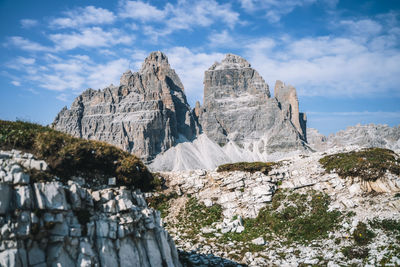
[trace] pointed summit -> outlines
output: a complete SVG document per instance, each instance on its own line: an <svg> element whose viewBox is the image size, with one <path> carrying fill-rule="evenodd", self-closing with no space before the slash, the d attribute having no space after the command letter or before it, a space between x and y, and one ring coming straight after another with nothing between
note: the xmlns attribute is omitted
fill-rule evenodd
<svg viewBox="0 0 400 267"><path fill-rule="evenodd" d="M217 62L212 65L209 69L210 70L219 70L234 69L251 68L251 66L249 62L245 59L240 56L228 53L221 62L222 63Z"/></svg>
<svg viewBox="0 0 400 267"><path fill-rule="evenodd" d="M141 73L145 72L149 70L153 70L157 68L163 67L166 68L170 68L169 61L168 63L168 58L163 52L159 51L154 51L156 52L151 52L149 56L147 57L143 63L140 71Z"/></svg>

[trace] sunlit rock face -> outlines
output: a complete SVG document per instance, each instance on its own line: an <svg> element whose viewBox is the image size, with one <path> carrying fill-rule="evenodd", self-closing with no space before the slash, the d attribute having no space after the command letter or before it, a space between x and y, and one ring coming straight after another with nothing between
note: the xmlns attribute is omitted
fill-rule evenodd
<svg viewBox="0 0 400 267"><path fill-rule="evenodd" d="M55 177L50 181L34 181L27 172L31 170L38 172L45 171L47 164L34 158L32 154L22 153L13 149L13 151L0 151L0 266L73 266L161 266L176 267L181 266L178 257L178 252L173 241L168 233L162 226L160 212L148 207L143 193L138 190L124 186L93 186L93 177L72 177L63 184Z"/></svg>
<svg viewBox="0 0 400 267"><path fill-rule="evenodd" d="M297 96L294 87L290 87L279 86L278 94L276 98L271 97L268 85L259 74L246 60L237 55L227 54L223 60L212 65L205 73L204 84L204 104L199 115L202 128L209 138L221 145L232 142L256 151L260 153L292 150L302 148L305 136L301 123L305 126L305 122L300 122L300 117L304 118L299 113Z"/></svg>
<svg viewBox="0 0 400 267"><path fill-rule="evenodd" d="M170 170L177 169L212 168L221 163L239 161L269 160L271 154L306 150L305 115L299 112L299 105L295 88L277 81L275 97L271 97L268 85L249 62L237 55L227 54L223 60L212 65L205 73L203 107L198 101L192 111L188 104L181 81L169 64L166 56L160 52L153 52L145 60L139 72L127 71L122 75L119 86L110 86L102 90L88 89L76 98L69 109L65 108L58 114L53 123L53 128L82 138L100 140L117 146L136 155L156 169ZM205 162L204 155L208 155L209 162ZM178 147L184 143L185 147Z"/></svg>
<svg viewBox="0 0 400 267"><path fill-rule="evenodd" d="M198 128L186 99L183 85L174 70L169 65L167 57L162 52L153 52L145 60L139 72L127 71L122 75L119 86L110 86L102 90L88 89L75 99L70 109L64 108L57 116L53 124L54 128L71 134L78 137L103 141L117 146L140 157L147 162L159 153L165 151L181 140L192 140L198 132Z"/></svg>

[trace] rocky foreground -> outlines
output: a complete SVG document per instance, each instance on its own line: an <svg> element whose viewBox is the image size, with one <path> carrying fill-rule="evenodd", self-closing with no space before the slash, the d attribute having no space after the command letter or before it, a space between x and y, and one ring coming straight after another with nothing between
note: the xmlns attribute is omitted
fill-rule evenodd
<svg viewBox="0 0 400 267"><path fill-rule="evenodd" d="M42 181L37 174L46 171L48 166L44 160L36 160L32 154L14 151L0 151L0 266L181 266L174 243L167 232L161 226L159 212L148 207L142 193L138 190L132 190L124 186L116 186L116 178L110 178L108 185L95 186L90 180L79 177L72 177L68 180L61 181L55 177L50 181ZM30 177L28 171L34 171L35 176Z"/></svg>
<svg viewBox="0 0 400 267"><path fill-rule="evenodd" d="M164 223L179 248L187 252L186 257L193 266L234 266L245 265L254 266L321 265L336 266L341 265L372 266L380 265L391 266L400 265L400 175L388 171L377 179L367 179L367 177L341 177L335 169L328 173L318 160L329 154L354 150L355 146L347 149L339 149L308 155L300 155L282 160L268 171L251 173L247 172L189 171L160 173L166 180L165 190L149 199L151 204L161 209ZM399 156L393 167L399 168Z"/></svg>

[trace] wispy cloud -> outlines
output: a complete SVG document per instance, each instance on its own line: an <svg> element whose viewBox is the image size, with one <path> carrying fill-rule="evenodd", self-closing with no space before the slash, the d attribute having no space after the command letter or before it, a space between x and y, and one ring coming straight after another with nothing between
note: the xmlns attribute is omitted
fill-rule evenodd
<svg viewBox="0 0 400 267"><path fill-rule="evenodd" d="M243 9L247 12L252 13L259 12L259 11L263 12L267 20L272 23L280 22L281 17L290 13L297 7L309 5L318 1L316 0L239 0ZM329 5L334 5L331 0Z"/></svg>
<svg viewBox="0 0 400 267"><path fill-rule="evenodd" d="M51 48L44 46L36 42L32 41L31 41L20 36L13 36L9 38L8 43L13 45L23 50L32 51L49 51L52 49Z"/></svg>
<svg viewBox="0 0 400 267"><path fill-rule="evenodd" d="M37 26L39 24L37 20L31 19L22 19L21 21L20 19L21 27L27 29Z"/></svg>
<svg viewBox="0 0 400 267"><path fill-rule="evenodd" d="M251 40L246 47L244 55L269 83L274 83L276 79L284 80L296 86L301 95L348 96L371 96L375 94L390 94L400 96L398 85L400 81L400 53L397 46L400 33L394 33L390 30L383 31L382 23L378 21L368 22L355 20L351 25L359 25L368 24L375 34L367 38L360 38L352 33L345 32L340 35L334 35L314 37L307 37L298 39L288 36L282 36L282 38L263 38L256 40Z"/></svg>
<svg viewBox="0 0 400 267"><path fill-rule="evenodd" d="M127 18L136 19L144 22L147 21L159 21L165 18L167 12L165 10L161 10L154 6L148 3L141 1L120 1L119 4L120 8L119 9L119 16L123 18Z"/></svg>
<svg viewBox="0 0 400 267"><path fill-rule="evenodd" d="M78 32L68 33L61 33L53 34L49 35L50 40L54 42L57 50L69 50L77 48L81 48L108 47L119 44L131 44L133 41L133 35L128 35L121 31L117 29L113 29L109 31L105 31L99 27L93 27L91 28L85 28Z"/></svg>
<svg viewBox="0 0 400 267"><path fill-rule="evenodd" d="M15 86L19 86L22 84L18 81L11 81L11 85L12 84Z"/></svg>
<svg viewBox="0 0 400 267"><path fill-rule="evenodd" d="M190 30L196 27L207 27L215 23L222 23L232 29L239 21L239 14L233 10L230 4L221 4L214 0L194 1L195 2L182 0L174 4L168 3L161 9L148 3L141 1L120 1L120 9L119 16L123 18L129 18L139 21L143 23L148 22L160 22L164 26L158 25L153 25L153 23L147 23L143 25L144 31L147 35L152 36L153 39L157 39L158 37L168 35L176 31L183 30Z"/></svg>
<svg viewBox="0 0 400 267"><path fill-rule="evenodd" d="M99 8L92 6L88 6L82 8L82 7L69 11L65 12L65 17L57 18L50 20L50 26L54 28L76 28L84 26L93 25L109 24L114 22L116 18L113 12L103 8Z"/></svg>
<svg viewBox="0 0 400 267"><path fill-rule="evenodd" d="M67 94L61 93L63 94L58 94L60 95L56 96L56 100L57 99L63 102L67 102L69 101L68 96Z"/></svg>

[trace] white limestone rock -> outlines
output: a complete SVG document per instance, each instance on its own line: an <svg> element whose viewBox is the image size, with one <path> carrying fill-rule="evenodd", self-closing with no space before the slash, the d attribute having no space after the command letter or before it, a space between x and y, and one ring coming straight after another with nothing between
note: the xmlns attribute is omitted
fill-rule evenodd
<svg viewBox="0 0 400 267"><path fill-rule="evenodd" d="M58 210L68 210L69 206L66 200L65 191L62 184L58 182L51 182L47 183L36 183L33 185L36 198L39 209Z"/></svg>

